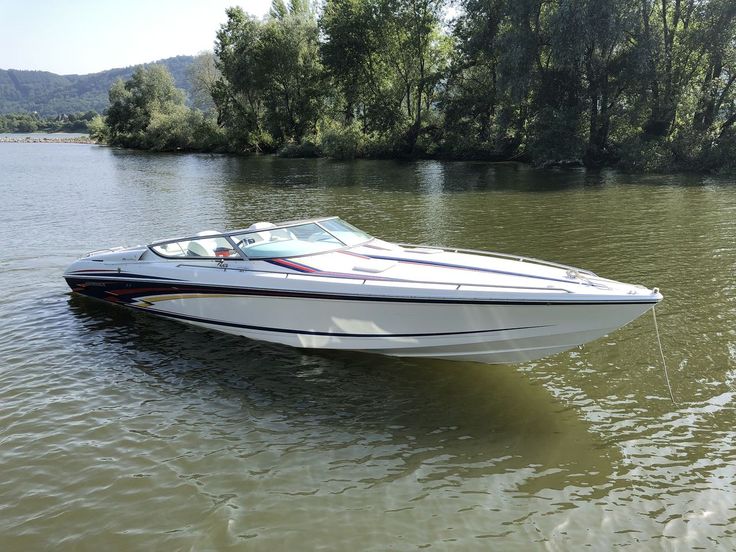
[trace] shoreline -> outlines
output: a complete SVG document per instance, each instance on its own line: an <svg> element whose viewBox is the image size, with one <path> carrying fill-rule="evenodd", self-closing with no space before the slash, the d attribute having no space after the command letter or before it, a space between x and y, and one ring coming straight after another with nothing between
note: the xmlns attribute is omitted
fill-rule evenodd
<svg viewBox="0 0 736 552"><path fill-rule="evenodd" d="M44 137L22 136L15 137L9 136L0 136L0 143L66 143L89 144L96 144L97 142L88 136L62 137L56 137L42 136Z"/></svg>
<svg viewBox="0 0 736 552"><path fill-rule="evenodd" d="M464 156L457 157L440 155L424 156L399 156L357 157L350 159L335 159L320 155L281 155L277 152L262 153L222 151L204 151L185 149L159 151L139 148L128 148L120 146L111 146L126 150L156 154L162 153L177 154L200 154L221 155L233 157L266 156L271 156L282 159L329 159L339 162L346 162L362 160L375 160L412 161L429 160L459 162L480 162L498 164L508 163L525 165L531 168L544 171L575 170L581 169L595 172L608 169L624 173L644 175L685 174L707 176L734 174L730 170L710 171L678 169L666 171L648 170L629 170L619 167L608 165L597 167L586 167L582 161L574 159L549 162L536 166L528 160L517 156L513 158L502 158L494 155ZM7 135L0 135L0 143L51 144L82 144L87 145L110 146L109 143L96 141L88 135L82 136L51 136L47 135L37 136L25 135L13 136Z"/></svg>

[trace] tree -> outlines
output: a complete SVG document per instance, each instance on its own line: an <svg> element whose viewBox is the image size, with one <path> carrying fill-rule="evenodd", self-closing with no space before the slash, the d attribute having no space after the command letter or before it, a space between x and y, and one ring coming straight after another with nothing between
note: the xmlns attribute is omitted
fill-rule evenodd
<svg viewBox="0 0 736 552"><path fill-rule="evenodd" d="M300 142L307 134L314 132L318 118L321 113L323 92L322 67L319 58L319 35L316 18L306 1L292 0L288 5L279 0L274 0L268 19L263 23L247 15L239 8L227 9L228 20L218 31L215 47L216 65L222 75L213 88L213 99L218 111L218 121L233 131L233 139L241 149L270 149L290 141Z"/></svg>
<svg viewBox="0 0 736 552"><path fill-rule="evenodd" d="M217 112L217 122L228 130L231 144L236 151L259 149L273 140L264 135L263 124L264 113L263 98L264 93L258 65L259 47L262 25L254 18L245 14L240 7L226 9L227 20L217 32L214 51L216 67L219 71L221 76L215 80L212 89L212 96Z"/></svg>
<svg viewBox="0 0 736 552"><path fill-rule="evenodd" d="M610 161L609 145L612 115L622 112L620 101L624 92L636 88L641 71L638 61L634 55L634 49L627 36L637 23L636 2L629 0L619 0L615 2L604 0L587 0L582 5L583 13L582 58L585 91L588 104L588 137L585 155L586 165L597 166Z"/></svg>
<svg viewBox="0 0 736 552"><path fill-rule="evenodd" d="M110 104L107 114L106 121L109 132L110 143L127 147L145 147L146 132L155 115L169 113L184 105L184 93L175 86L173 78L165 67L156 65L138 68L127 82L119 80L111 87L109 94Z"/></svg>
<svg viewBox="0 0 736 552"><path fill-rule="evenodd" d="M511 137L507 126L499 127L499 110L505 107L498 84L499 72L499 59L498 44L500 25L505 13L504 0L466 0L463 11L453 24L452 33L455 41L445 89L441 101L441 108L445 118L445 138L447 152L454 155L492 155L497 154L503 157L511 155L518 146Z"/></svg>
<svg viewBox="0 0 736 552"><path fill-rule="evenodd" d="M349 125L355 115L362 119L364 131L390 135L398 141L398 147L405 152L413 152L426 119L432 109L449 57L449 41L441 32L440 17L444 2L440 0L331 0L326 3L320 24L324 35L322 54L327 71L344 95L344 122Z"/></svg>
<svg viewBox="0 0 736 552"><path fill-rule="evenodd" d="M212 52L206 51L197 55L187 71L187 75L192 87L192 104L196 108L206 112L215 111L216 107L213 99L218 81L222 76L217 66L217 62L215 56Z"/></svg>
<svg viewBox="0 0 736 552"><path fill-rule="evenodd" d="M321 113L323 90L323 71L319 56L319 33L315 15L310 9L306 0L291 0L288 6L281 0L274 0L269 18L263 27L258 57L259 71L265 93L268 128L279 143L300 142L306 135L315 131L317 120Z"/></svg>

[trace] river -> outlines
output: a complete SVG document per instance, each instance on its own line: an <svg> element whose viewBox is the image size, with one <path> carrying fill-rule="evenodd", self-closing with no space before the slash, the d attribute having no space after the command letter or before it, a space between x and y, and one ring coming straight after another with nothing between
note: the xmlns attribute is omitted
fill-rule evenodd
<svg viewBox="0 0 736 552"><path fill-rule="evenodd" d="M335 161L140 153L87 144L0 144L0 276L5 292L0 302L0 547L4 551L53 550L522 550L696 550L736 549L736 285L736 181L725 177L628 175L614 172L538 171L522 165L463 162ZM676 403L669 400L650 314L596 343L540 361L514 366L405 360L357 354L313 353L199 330L72 296L61 276L65 267L83 252L113 245L131 245L206 229L234 229L261 220L276 221L334 214L384 239L511 252L581 266L612 278L661 288L665 298L656 312Z"/></svg>

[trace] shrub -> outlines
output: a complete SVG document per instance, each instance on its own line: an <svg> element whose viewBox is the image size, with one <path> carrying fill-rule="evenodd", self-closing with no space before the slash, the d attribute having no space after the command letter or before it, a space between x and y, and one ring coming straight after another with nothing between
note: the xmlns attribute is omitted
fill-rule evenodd
<svg viewBox="0 0 736 552"><path fill-rule="evenodd" d="M647 140L638 135L630 137L616 147L616 156L619 160L617 167L623 170L635 172L659 172L672 170L674 160L672 150L667 140L663 138Z"/></svg>
<svg viewBox="0 0 736 552"><path fill-rule="evenodd" d="M225 130L217 125L216 121L211 117L204 115L199 120L193 130L194 147L197 151L218 152L223 152L228 151L228 145L227 136Z"/></svg>
<svg viewBox="0 0 736 552"><path fill-rule="evenodd" d="M96 115L88 122L88 131L91 138L100 143L108 142L109 137L108 128L104 119L101 115Z"/></svg>
<svg viewBox="0 0 736 552"><path fill-rule="evenodd" d="M320 128L319 139L320 148L324 156L335 159L346 160L364 156L365 145L363 135L357 122L354 122L350 125L344 125L333 121L329 121Z"/></svg>
<svg viewBox="0 0 736 552"><path fill-rule="evenodd" d="M194 136L193 129L197 123L197 118L202 116L199 112L195 112L184 106L175 106L164 112L156 112L152 114L150 123L145 130L144 144L146 148L156 151L191 150L194 145Z"/></svg>
<svg viewBox="0 0 736 552"><path fill-rule="evenodd" d="M560 164L582 164L581 159L584 148L581 138L579 112L576 107L555 109L547 107L540 110L533 122L532 140L530 146L531 153L534 164L540 166L548 166Z"/></svg>
<svg viewBox="0 0 736 552"><path fill-rule="evenodd" d="M278 157L293 158L303 158L320 157L320 149L312 140L306 140L303 142L298 144L293 142L286 143L277 153Z"/></svg>

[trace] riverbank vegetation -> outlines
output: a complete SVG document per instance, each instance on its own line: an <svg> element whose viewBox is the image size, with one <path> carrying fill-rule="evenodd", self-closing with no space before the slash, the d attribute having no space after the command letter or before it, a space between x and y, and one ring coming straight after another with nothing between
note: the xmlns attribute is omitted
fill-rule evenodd
<svg viewBox="0 0 736 552"><path fill-rule="evenodd" d="M358 157L430 157L464 159L523 160L542 166L583 164L590 167L613 166L633 170L716 170L736 166L736 4L731 0L371 0L326 0L316 8L306 0L274 0L269 15L260 21L233 7L215 37L214 53L199 55L192 68L193 107L188 107L165 69L156 66L138 69L127 82L118 81L110 90L110 105L105 118L94 119L93 135L116 145L151 149L244 152L276 152L292 156L319 155L343 159Z"/></svg>
<svg viewBox="0 0 736 552"><path fill-rule="evenodd" d="M99 116L95 111L89 111L85 113L75 113L50 117L42 117L35 113L14 113L4 115L0 114L0 132L5 133L60 132L69 132L84 133L88 132L88 125L94 118Z"/></svg>

